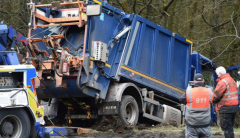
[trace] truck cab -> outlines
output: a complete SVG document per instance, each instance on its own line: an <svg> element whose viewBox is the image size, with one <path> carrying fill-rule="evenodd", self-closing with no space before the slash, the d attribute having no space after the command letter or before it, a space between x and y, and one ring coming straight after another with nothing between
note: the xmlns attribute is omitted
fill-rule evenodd
<svg viewBox="0 0 240 138"><path fill-rule="evenodd" d="M191 81L195 80L192 78L194 78L194 74L198 73L202 73L204 77L205 83L205 84L207 87L211 87L212 89L214 88L216 83L215 84L215 79L216 81L217 77L215 73L216 66L215 63L206 57L200 54L195 51L193 51L192 58L192 64L191 69L192 67L191 74Z"/></svg>
<svg viewBox="0 0 240 138"><path fill-rule="evenodd" d="M31 65L8 65L6 66L0 66L0 137L7 138L11 137L12 138L25 138L34 137L35 131L34 127L36 122L37 122L43 125L45 123L43 119L44 114L43 108L39 106L36 93L35 87L32 79L36 77L36 72L35 68Z"/></svg>

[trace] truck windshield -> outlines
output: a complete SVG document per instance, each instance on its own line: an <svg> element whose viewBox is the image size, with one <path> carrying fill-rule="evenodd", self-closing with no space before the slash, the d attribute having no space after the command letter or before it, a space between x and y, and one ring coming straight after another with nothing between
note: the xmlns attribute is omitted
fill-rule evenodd
<svg viewBox="0 0 240 138"><path fill-rule="evenodd" d="M211 70L202 70L202 73L204 77L205 83L205 85L210 86L213 88L214 88L215 81L214 80L214 72Z"/></svg>
<svg viewBox="0 0 240 138"><path fill-rule="evenodd" d="M13 88L23 88L24 75L23 74L25 73L21 72L1 72L0 75L0 89Z"/></svg>
<svg viewBox="0 0 240 138"><path fill-rule="evenodd" d="M240 71L236 70L231 70L233 71L228 72L231 76L236 82L239 89L240 79Z"/></svg>

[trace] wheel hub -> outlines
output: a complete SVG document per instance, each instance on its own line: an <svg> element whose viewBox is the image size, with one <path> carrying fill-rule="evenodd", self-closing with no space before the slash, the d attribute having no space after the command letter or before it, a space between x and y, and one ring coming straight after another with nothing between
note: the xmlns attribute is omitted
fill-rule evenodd
<svg viewBox="0 0 240 138"><path fill-rule="evenodd" d="M4 134L5 135L11 135L13 132L13 124L10 122L4 122L2 126L2 131Z"/></svg>
<svg viewBox="0 0 240 138"><path fill-rule="evenodd" d="M0 123L0 138L2 137L5 138L19 138L22 132L22 124L19 118L13 115L9 115L2 119L2 121Z"/></svg>
<svg viewBox="0 0 240 138"><path fill-rule="evenodd" d="M128 121L131 125L133 123L136 118L136 110L133 105L132 103L128 103L126 106L126 110L125 108L126 112L126 117L127 123Z"/></svg>

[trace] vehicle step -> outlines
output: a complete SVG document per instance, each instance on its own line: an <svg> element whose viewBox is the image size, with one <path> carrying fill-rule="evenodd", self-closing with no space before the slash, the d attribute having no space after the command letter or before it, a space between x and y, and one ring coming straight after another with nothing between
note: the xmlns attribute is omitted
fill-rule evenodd
<svg viewBox="0 0 240 138"><path fill-rule="evenodd" d="M163 122L161 123L166 122L164 120L158 117L151 115L147 113L145 113L144 112L143 117L145 117L158 122Z"/></svg>
<svg viewBox="0 0 240 138"><path fill-rule="evenodd" d="M143 100L146 102L151 103L155 105L160 105L160 103L159 102L149 98L145 97L144 98Z"/></svg>

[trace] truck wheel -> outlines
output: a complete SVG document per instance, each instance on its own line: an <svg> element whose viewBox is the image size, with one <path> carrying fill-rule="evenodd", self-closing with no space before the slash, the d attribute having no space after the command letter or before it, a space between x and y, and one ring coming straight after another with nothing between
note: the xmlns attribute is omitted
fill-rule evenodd
<svg viewBox="0 0 240 138"><path fill-rule="evenodd" d="M22 109L1 109L0 112L0 136L4 138L6 137L9 138L27 138L29 137L31 128L30 127L30 120L27 113Z"/></svg>
<svg viewBox="0 0 240 138"><path fill-rule="evenodd" d="M119 111L119 117L124 124L127 125L136 125L138 121L139 113L138 105L136 101L132 96L126 95L124 96L123 96L120 104Z"/></svg>

